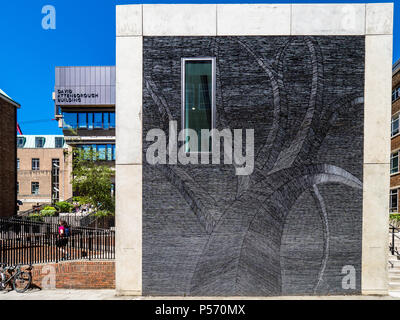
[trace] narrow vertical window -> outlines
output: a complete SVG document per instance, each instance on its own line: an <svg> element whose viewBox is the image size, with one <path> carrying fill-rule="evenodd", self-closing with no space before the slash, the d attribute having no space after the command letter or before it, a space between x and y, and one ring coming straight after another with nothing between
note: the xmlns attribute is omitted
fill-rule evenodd
<svg viewBox="0 0 400 320"><path fill-rule="evenodd" d="M21 169L20 168L20 160L21 159L17 158L17 170Z"/></svg>
<svg viewBox="0 0 400 320"><path fill-rule="evenodd" d="M201 138L201 130L204 129L210 130L214 128L215 98L215 58L182 58L182 83L183 121L182 126L185 130L185 141L189 143L186 144L186 152L200 152L202 143ZM197 133L198 141L190 141L189 135L186 129L192 129ZM208 139L209 149L206 151L211 151L211 138Z"/></svg>
<svg viewBox="0 0 400 320"><path fill-rule="evenodd" d="M87 122L88 124L87 118L87 114L85 113L78 113L78 128L81 129L86 129L87 127Z"/></svg>
<svg viewBox="0 0 400 320"><path fill-rule="evenodd" d="M111 112L110 115L110 128L115 128L115 112Z"/></svg>
<svg viewBox="0 0 400 320"><path fill-rule="evenodd" d="M59 200L59 181L60 167L60 163L59 159L52 159L52 178L51 176L52 189L51 194L52 192L52 201L54 202L58 202Z"/></svg>
<svg viewBox="0 0 400 320"><path fill-rule="evenodd" d="M103 114L101 113L94 113L94 128L97 129L101 129L103 125L103 116L102 118Z"/></svg>
<svg viewBox="0 0 400 320"><path fill-rule="evenodd" d="M103 113L103 128L105 129L109 129L110 122L109 121L109 113L107 112L105 113Z"/></svg>
<svg viewBox="0 0 400 320"><path fill-rule="evenodd" d="M391 190L390 191L390 212L398 212L398 189L393 189Z"/></svg>
<svg viewBox="0 0 400 320"><path fill-rule="evenodd" d="M393 174L398 172L399 170L399 166L398 151L395 152L391 154L390 173Z"/></svg>
<svg viewBox="0 0 400 320"><path fill-rule="evenodd" d="M392 118L391 127L391 135L392 137L397 134L399 133L399 114L398 114Z"/></svg>
<svg viewBox="0 0 400 320"><path fill-rule="evenodd" d="M36 158L32 158L32 170L40 170L40 159Z"/></svg>

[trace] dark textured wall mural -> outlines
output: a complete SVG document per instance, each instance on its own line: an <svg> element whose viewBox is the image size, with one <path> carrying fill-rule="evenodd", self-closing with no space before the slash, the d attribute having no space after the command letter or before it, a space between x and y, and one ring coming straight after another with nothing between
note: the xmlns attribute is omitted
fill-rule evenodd
<svg viewBox="0 0 400 320"><path fill-rule="evenodd" d="M161 128L167 132L169 120L177 120L180 131L181 117L181 57L216 57L216 129L255 129L255 167L251 176L237 176L233 165L143 165L143 294L148 295L261 295L320 294L352 294L361 292L362 169L363 162L364 36L290 37L144 37L143 44L143 157L151 143L144 139L151 128ZM342 268L349 265L356 269L356 289L345 289L342 285Z"/></svg>

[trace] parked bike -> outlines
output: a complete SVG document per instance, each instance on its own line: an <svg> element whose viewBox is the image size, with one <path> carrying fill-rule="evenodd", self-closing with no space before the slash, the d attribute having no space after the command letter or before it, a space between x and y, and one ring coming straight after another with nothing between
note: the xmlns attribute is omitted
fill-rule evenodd
<svg viewBox="0 0 400 320"><path fill-rule="evenodd" d="M21 265L9 266L4 264L0 264L0 291L5 290L8 285L12 285L13 288L16 292L21 293L25 292L30 286L32 281L32 277L29 271L33 268L31 264L26 270L28 271L21 271Z"/></svg>

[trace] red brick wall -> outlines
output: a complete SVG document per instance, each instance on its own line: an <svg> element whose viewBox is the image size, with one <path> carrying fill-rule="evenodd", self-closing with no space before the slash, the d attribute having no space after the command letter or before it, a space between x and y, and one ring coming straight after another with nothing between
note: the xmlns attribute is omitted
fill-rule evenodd
<svg viewBox="0 0 400 320"><path fill-rule="evenodd" d="M391 139L391 148L392 152L394 150L400 149L400 135L398 135Z"/></svg>
<svg viewBox="0 0 400 320"><path fill-rule="evenodd" d="M42 288L42 281L44 277L48 276L50 268L54 268L55 274L55 284L57 289L115 289L115 265L114 261L79 261L77 262L64 262L49 264L34 265L32 272L32 281L34 285ZM49 283L46 280L45 283Z"/></svg>
<svg viewBox="0 0 400 320"><path fill-rule="evenodd" d="M0 217L8 217L16 214L16 111L16 107L0 99Z"/></svg>

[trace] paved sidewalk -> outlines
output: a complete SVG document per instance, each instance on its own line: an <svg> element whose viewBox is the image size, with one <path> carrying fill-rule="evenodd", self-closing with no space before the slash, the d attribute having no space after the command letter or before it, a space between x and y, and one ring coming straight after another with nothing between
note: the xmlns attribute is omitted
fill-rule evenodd
<svg viewBox="0 0 400 320"><path fill-rule="evenodd" d="M273 297L143 297L121 296L116 296L114 290L80 290L70 289L42 290L34 289L22 294L19 294L14 291L6 292L0 292L0 300L151 300L155 299L170 300L293 300L291 299L300 300L382 300L389 300L400 299L400 294L398 293L391 296L307 296Z"/></svg>

